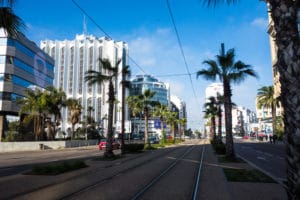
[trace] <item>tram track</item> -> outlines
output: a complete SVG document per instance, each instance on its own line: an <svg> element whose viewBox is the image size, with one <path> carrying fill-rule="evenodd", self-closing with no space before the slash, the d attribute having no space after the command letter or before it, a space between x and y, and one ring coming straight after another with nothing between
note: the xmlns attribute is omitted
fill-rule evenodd
<svg viewBox="0 0 300 200"><path fill-rule="evenodd" d="M187 146L162 157L142 166L126 172L119 174L111 179L80 191L79 191L62 199L81 199L85 198L92 199L131 199L129 200L137 199L197 199L197 194L199 186L199 182L203 158L204 146L195 145L191 146ZM181 170L187 170L186 174ZM172 190L173 184L175 188ZM182 196L179 198L178 194ZM182 191L179 190L180 187Z"/></svg>
<svg viewBox="0 0 300 200"><path fill-rule="evenodd" d="M159 151L155 151L144 153L140 155L134 156L127 159L105 162L108 163L100 166L100 167L89 169L86 171L78 174L74 176L71 176L47 183L24 191L21 190L17 193L8 196L3 199L28 199L27 196L31 199L65 199L79 192L84 191L95 186L103 183L108 181L121 174L134 169L142 166L145 164L157 159L161 156L163 156L177 150L176 148L166 148ZM56 191L55 194L44 195L52 191ZM64 187L67 190L61 191L58 187ZM69 187L75 184L77 187ZM103 162L101 161L93 161L94 163L99 162ZM97 177L100 179L95 179L92 177Z"/></svg>

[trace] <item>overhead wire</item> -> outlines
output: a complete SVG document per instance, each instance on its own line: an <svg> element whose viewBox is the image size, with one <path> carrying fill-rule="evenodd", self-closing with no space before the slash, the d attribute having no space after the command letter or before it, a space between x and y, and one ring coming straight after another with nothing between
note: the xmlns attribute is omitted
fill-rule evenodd
<svg viewBox="0 0 300 200"><path fill-rule="evenodd" d="M82 13L92 21L90 22L93 22L96 26L98 28L105 34L105 36L112 40L112 37L97 23L83 8L74 0L72 0L72 1L76 7L80 10L81 10ZM138 64L133 58L128 55L128 57L132 62L133 63L145 74L147 74L145 70L139 65Z"/></svg>
<svg viewBox="0 0 300 200"><path fill-rule="evenodd" d="M177 40L180 50L184 63L187 73L189 77L193 93L196 100L196 102L198 102L200 104L198 101L198 100L195 90L191 75L186 59L186 57L184 53L182 45L177 28L171 7L169 1L170 0L166 0L167 5L169 14L170 14L171 19L174 29L174 30L176 34Z"/></svg>

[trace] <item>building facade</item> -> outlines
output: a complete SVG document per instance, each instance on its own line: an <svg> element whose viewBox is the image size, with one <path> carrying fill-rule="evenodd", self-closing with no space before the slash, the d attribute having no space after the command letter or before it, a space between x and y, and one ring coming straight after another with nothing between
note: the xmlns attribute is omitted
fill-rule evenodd
<svg viewBox="0 0 300 200"><path fill-rule="evenodd" d="M170 91L169 84L160 81L154 77L150 75L137 75L136 77L131 80L131 84L130 95L138 95L143 94L145 90L150 90L155 92L155 94L153 98L152 99L153 101L157 101L166 106L170 107ZM142 138L144 134L145 130L144 118L143 120L142 117L137 117L131 119L133 126L133 131L134 135L138 135L138 137ZM148 123L148 132L150 137L161 137L161 129L157 126L155 125L157 124L154 118L149 118ZM169 127L166 127L165 131L169 131Z"/></svg>
<svg viewBox="0 0 300 200"><path fill-rule="evenodd" d="M121 91L121 87L122 75L121 71L128 63L128 46L124 41L117 42L106 37L98 38L92 35L76 35L74 40L55 41L49 40L41 41L40 47L55 60L55 71L54 86L57 88L61 88L66 94L68 98L74 98L79 100L83 108L82 113L82 121L87 116L89 107L92 107L93 112L91 114L97 123L99 127L103 128L103 132L106 133L107 123L105 120L108 114L108 102L107 104L108 83L101 84L95 84L90 87L84 79L86 71L91 70L99 71L100 70L105 73L103 69L100 68L99 58L104 59L109 59L113 67L119 59L121 61L119 65L120 72L118 77L114 80L115 96L119 103L115 105L113 122L114 126L121 121L121 117L120 108L122 104ZM68 118L69 112L67 108L62 110L62 120L61 131L65 131L69 135L71 125ZM126 93L128 96L128 91Z"/></svg>
<svg viewBox="0 0 300 200"><path fill-rule="evenodd" d="M207 103L208 102L210 97L215 97L216 99L218 95L224 96L223 87L223 83L213 83L209 85L208 85L205 91L205 103ZM222 114L221 129L222 135L225 135L225 115L223 111ZM210 122L210 119L205 119L205 133L208 133L210 130L210 126L207 126L207 123ZM216 119L216 126L219 127L219 121L217 116ZM222 105L222 109L224 112L224 108ZM210 136L208 135L210 134L206 134L206 137ZM216 131L218 131L217 129Z"/></svg>
<svg viewBox="0 0 300 200"><path fill-rule="evenodd" d="M153 101L157 101L164 105L168 106L170 103L170 94L169 85L160 81L152 76L150 75L138 75L133 79L131 81L131 86L130 95L136 95L143 94L145 90L150 90L155 92L155 94L153 98L152 99Z"/></svg>
<svg viewBox="0 0 300 200"><path fill-rule="evenodd" d="M37 88L42 89L48 86L52 86L54 77L54 60L40 49L36 44L28 39L20 32L17 37L13 38L8 36L3 29L0 29L0 105L0 142L3 131L3 123L7 116L18 116L20 105L16 104L18 99L24 97L24 91L27 89L32 89Z"/></svg>

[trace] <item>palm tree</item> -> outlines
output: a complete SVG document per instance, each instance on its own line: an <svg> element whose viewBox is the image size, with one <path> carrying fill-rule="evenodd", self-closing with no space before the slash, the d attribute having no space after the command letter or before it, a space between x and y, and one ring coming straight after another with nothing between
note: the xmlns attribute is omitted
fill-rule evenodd
<svg viewBox="0 0 300 200"><path fill-rule="evenodd" d="M279 100L278 98L274 98L274 87L272 86L263 86L263 87L258 89L257 98L257 107L260 108L264 107L267 108L271 108L272 117L272 121L273 133L274 135L276 128L276 107L279 107Z"/></svg>
<svg viewBox="0 0 300 200"><path fill-rule="evenodd" d="M184 129L187 122L187 119L185 118L181 118L179 119L180 129L180 142L182 140L182 136L184 132Z"/></svg>
<svg viewBox="0 0 300 200"><path fill-rule="evenodd" d="M232 130L232 115L231 111L232 107L231 95L232 97L231 88L231 84L235 83L237 84L241 82L248 76L258 77L257 75L250 65L245 64L241 61L235 62L234 57L235 57L235 53L234 49L230 49L225 53L225 48L223 42L221 45L220 54L216 56L217 61L213 60L206 60L202 63L208 65L209 69L203 69L197 72L197 77L202 76L208 80L214 81L218 78L223 84L224 100L225 116L226 138L226 157L234 157L235 155L233 143Z"/></svg>
<svg viewBox="0 0 300 200"><path fill-rule="evenodd" d="M76 99L70 98L71 99L67 99L66 104L71 113L70 112L70 117L69 121L71 122L72 126L72 132L71 139L74 139L75 137L75 126L80 120L80 116L82 111L82 107L80 102Z"/></svg>
<svg viewBox="0 0 300 200"><path fill-rule="evenodd" d="M158 104L158 102L157 101L153 101L152 98L154 97L155 93L154 91L149 90L145 90L143 94L139 95L139 100L141 104L142 110L143 108L144 116L145 127L144 136L145 144L147 144L147 146L150 146L150 142L148 138L148 124L149 112L151 108Z"/></svg>
<svg viewBox="0 0 300 200"><path fill-rule="evenodd" d="M88 70L85 74L85 81L90 85L99 84L103 84L104 82L108 82L108 105L109 103L108 110L108 118L107 139L107 147L104 156L108 158L114 156L113 149L112 151L113 133L113 113L115 98L114 84L113 81L118 77L119 71L119 65L121 62L121 60L118 60L114 66L111 63L108 59L101 59L100 57L99 62L100 60L99 71L92 70Z"/></svg>
<svg viewBox="0 0 300 200"><path fill-rule="evenodd" d="M53 134L55 134L51 136L53 139L56 133L56 126L57 128L60 124L61 118L61 109L66 106L66 95L64 91L60 88L58 89L54 88L56 87L50 86L46 88L47 100L47 105L49 112L49 113L54 115L53 130Z"/></svg>
<svg viewBox="0 0 300 200"><path fill-rule="evenodd" d="M16 37L19 31L23 28L25 28L25 25L21 18L20 18L16 15L14 13L12 9L15 0L1 0L0 3L0 28L3 28L6 33L10 36Z"/></svg>
<svg viewBox="0 0 300 200"><path fill-rule="evenodd" d="M299 1L291 0L267 0L264 2L268 3L269 12L273 21L274 33L274 39L277 49L277 61L273 67L278 71L280 79L279 79L281 87L281 102L284 112L283 116L285 137L284 138L287 145L287 185L288 189L287 190L289 199L300 199L300 168L298 165L300 158L300 149L298 148L300 139L298 132L300 128L300 117L299 113L300 101L300 70L299 66L300 60L298 49L300 49L298 22ZM208 4L215 4L225 2L232 3L238 0L202 0Z"/></svg>
<svg viewBox="0 0 300 200"><path fill-rule="evenodd" d="M217 141L219 144L222 143L222 107L224 104L224 96L219 94L220 93L217 93L217 97L216 102L217 110L218 124L218 128Z"/></svg>
<svg viewBox="0 0 300 200"><path fill-rule="evenodd" d="M217 115L218 107L217 109L216 101L214 97L209 97L208 102L207 101L204 105L205 111L205 118L209 118L210 119L210 123L211 131L210 131L213 143L215 143L217 142L216 129L216 123L215 118Z"/></svg>
<svg viewBox="0 0 300 200"><path fill-rule="evenodd" d="M155 105L155 109L153 115L157 117L159 117L161 125L162 140L162 144L164 144L165 143L166 135L164 128L166 115L169 110L167 106L160 104L156 106Z"/></svg>
<svg viewBox="0 0 300 200"><path fill-rule="evenodd" d="M19 100L18 102L21 106L21 107L19 111L19 115L25 115L24 119L23 119L25 123L29 123L32 119L34 124L34 128L35 140L39 140L43 139L45 113L47 105L46 102L47 102L47 98L45 94L39 90L32 90L28 89L30 90L25 90L25 97Z"/></svg>
<svg viewBox="0 0 300 200"><path fill-rule="evenodd" d="M177 113L172 111L168 111L166 114L166 123L170 125L173 138L173 143L175 143L175 126L178 122L177 115Z"/></svg>
<svg viewBox="0 0 300 200"><path fill-rule="evenodd" d="M130 111L133 117L136 118L136 116L142 112L142 107L141 102L138 96L134 95L132 96L128 96L126 100L127 104L130 109ZM135 134L136 133L135 126L135 124L133 124L133 129ZM139 134L139 130L138 128L138 132ZM135 120L134 121L135 123Z"/></svg>
<svg viewBox="0 0 300 200"><path fill-rule="evenodd" d="M122 82L121 80L122 88L122 98L121 115L122 113L121 120L121 152L123 155L124 151L125 143L124 143L125 125L125 99L126 93L125 89L130 87L130 81L127 80L127 77L130 77L131 73L129 66L125 66L122 70Z"/></svg>

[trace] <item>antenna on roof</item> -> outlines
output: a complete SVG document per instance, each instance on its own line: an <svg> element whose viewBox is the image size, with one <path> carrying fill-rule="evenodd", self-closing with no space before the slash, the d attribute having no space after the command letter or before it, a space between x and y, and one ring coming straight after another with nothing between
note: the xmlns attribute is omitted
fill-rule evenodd
<svg viewBox="0 0 300 200"><path fill-rule="evenodd" d="M83 17L83 33L86 37L87 33L87 27L86 18L84 14Z"/></svg>

